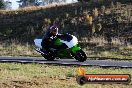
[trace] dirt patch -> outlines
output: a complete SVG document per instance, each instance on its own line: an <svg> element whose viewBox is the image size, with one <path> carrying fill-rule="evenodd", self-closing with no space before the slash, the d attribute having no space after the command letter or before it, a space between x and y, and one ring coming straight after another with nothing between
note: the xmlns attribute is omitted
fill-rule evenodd
<svg viewBox="0 0 132 88"><path fill-rule="evenodd" d="M72 78L68 78L64 79L57 77L34 77L29 79L23 80L19 79L21 80L9 80L0 84L0 88L35 88L33 87L37 88L38 87L39 88L39 86L44 86L42 87L47 88L47 86L53 83L67 84L71 81L74 81L76 79L71 77Z"/></svg>
<svg viewBox="0 0 132 88"><path fill-rule="evenodd" d="M55 76L53 77L34 77L32 80L32 82L37 82L39 84L47 84L57 82L55 81L61 82L66 84L70 82L68 81L74 80L76 79L71 77L69 78L60 78L59 76Z"/></svg>

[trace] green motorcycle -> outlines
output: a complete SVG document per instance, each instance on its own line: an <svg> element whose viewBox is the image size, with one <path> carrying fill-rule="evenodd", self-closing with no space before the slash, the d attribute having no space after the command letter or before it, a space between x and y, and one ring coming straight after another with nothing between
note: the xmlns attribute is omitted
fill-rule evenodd
<svg viewBox="0 0 132 88"><path fill-rule="evenodd" d="M81 48L76 37L70 34L61 34L57 35L55 38L51 38L52 43L53 47L49 47L49 49L48 54L46 54L41 50L42 48L41 44L42 40L43 39L35 39L34 42L37 48L36 47L36 51L40 53L44 58L50 61L55 59L58 58L73 58L81 62L82 62L86 61L87 57L85 53ZM57 47L54 47L55 46Z"/></svg>

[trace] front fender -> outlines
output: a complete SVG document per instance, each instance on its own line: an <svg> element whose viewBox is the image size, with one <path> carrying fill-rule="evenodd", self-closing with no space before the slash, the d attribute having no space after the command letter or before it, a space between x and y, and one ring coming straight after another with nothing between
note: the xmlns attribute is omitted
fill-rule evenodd
<svg viewBox="0 0 132 88"><path fill-rule="evenodd" d="M37 47L42 48L41 44L42 40L43 39L34 39L34 42Z"/></svg>
<svg viewBox="0 0 132 88"><path fill-rule="evenodd" d="M81 50L81 48L79 44L77 44L71 48L71 50L75 55L77 51Z"/></svg>

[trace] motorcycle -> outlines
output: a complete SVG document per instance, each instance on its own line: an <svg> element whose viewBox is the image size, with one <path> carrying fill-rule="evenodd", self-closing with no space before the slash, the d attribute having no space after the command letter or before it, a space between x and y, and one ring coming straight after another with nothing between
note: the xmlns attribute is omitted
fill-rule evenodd
<svg viewBox="0 0 132 88"><path fill-rule="evenodd" d="M48 41L52 41L52 45L55 46L59 47L63 45L67 46L65 48L63 47L62 49L62 47L58 49L58 48L53 47L49 47L49 49L48 54L46 54L43 52L41 44L42 40L41 38L37 39L34 39L34 42L36 46L35 50L41 54L44 58L50 61L51 61L57 58L72 58L77 60L81 62L82 62L86 61L87 57L85 53L81 48L78 42L78 39L74 36L70 34L61 34L59 35L54 38L50 38L50 40ZM49 44L51 42L47 43Z"/></svg>

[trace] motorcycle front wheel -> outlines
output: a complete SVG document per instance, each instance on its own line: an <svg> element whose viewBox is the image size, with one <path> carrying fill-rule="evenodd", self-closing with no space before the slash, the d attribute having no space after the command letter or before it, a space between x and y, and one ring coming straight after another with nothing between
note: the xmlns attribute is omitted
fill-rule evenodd
<svg viewBox="0 0 132 88"><path fill-rule="evenodd" d="M84 51L82 50L80 50L75 53L77 54L74 54L74 58L79 61L82 62L86 61L87 57Z"/></svg>

